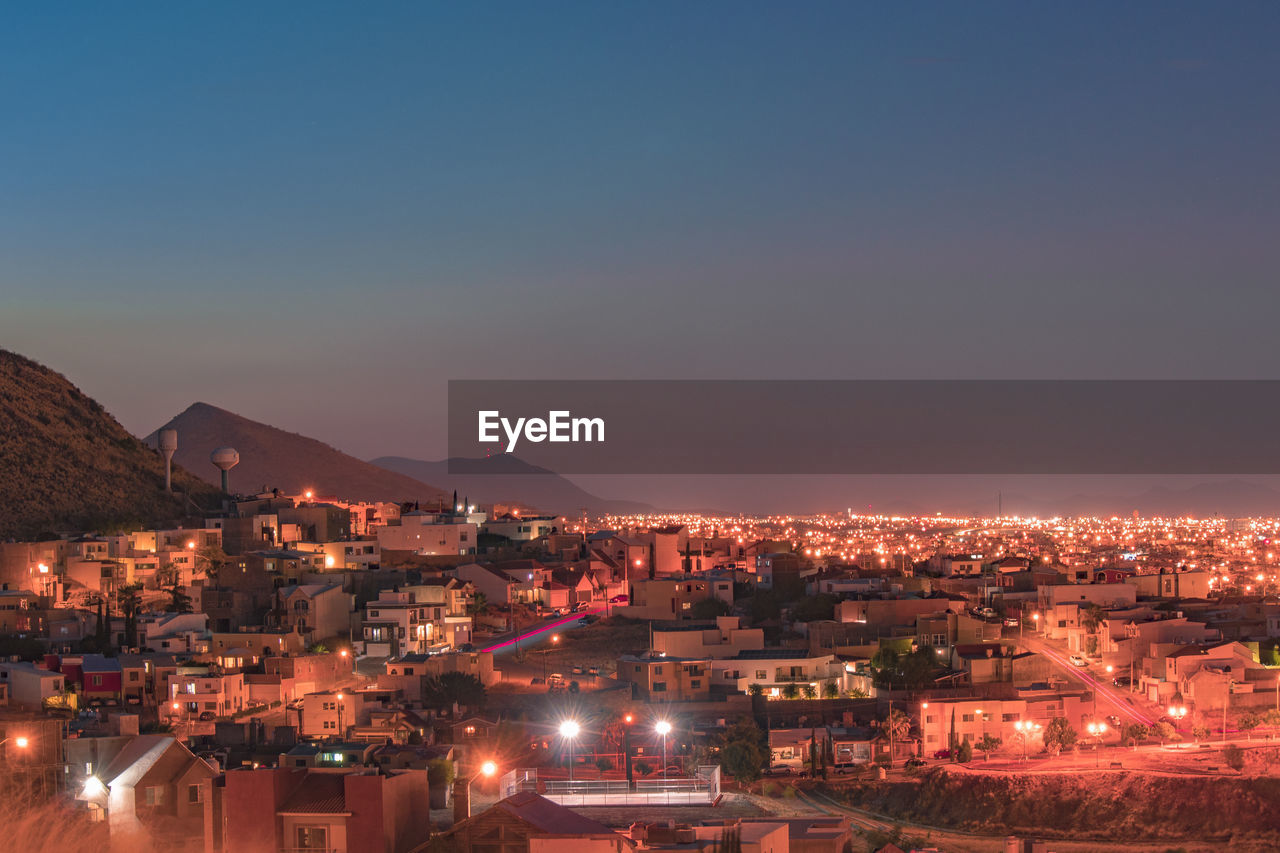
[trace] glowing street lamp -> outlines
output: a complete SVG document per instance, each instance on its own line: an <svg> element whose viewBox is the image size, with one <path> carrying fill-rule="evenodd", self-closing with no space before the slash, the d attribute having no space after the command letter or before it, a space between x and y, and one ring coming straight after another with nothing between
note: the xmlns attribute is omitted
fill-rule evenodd
<svg viewBox="0 0 1280 853"><path fill-rule="evenodd" d="M567 741L569 750L569 781L573 782L574 742L581 730L579 723L573 720L566 720L561 722L559 729L559 735Z"/></svg>
<svg viewBox="0 0 1280 853"><path fill-rule="evenodd" d="M659 720L655 726L655 731L662 737L663 753L663 768L662 777L665 781L667 774L667 735L672 731L672 726L670 722L666 720Z"/></svg>
<svg viewBox="0 0 1280 853"><path fill-rule="evenodd" d="M1090 735L1096 738L1098 742L1095 751L1096 766L1100 767L1102 739L1104 734L1109 730L1107 724L1100 721L1092 721L1087 724L1087 730Z"/></svg>

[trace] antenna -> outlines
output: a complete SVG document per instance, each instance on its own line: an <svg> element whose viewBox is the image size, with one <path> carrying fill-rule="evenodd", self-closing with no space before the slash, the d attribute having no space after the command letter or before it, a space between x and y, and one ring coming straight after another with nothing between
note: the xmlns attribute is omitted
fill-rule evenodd
<svg viewBox="0 0 1280 853"><path fill-rule="evenodd" d="M221 470L221 484L223 492L229 494L229 471L239 463L240 459L238 452L233 448L228 446L215 449L210 456L210 460L213 465Z"/></svg>
<svg viewBox="0 0 1280 853"><path fill-rule="evenodd" d="M165 492L172 492L172 460L178 448L177 430L173 429L161 429L158 435L158 447L165 462Z"/></svg>

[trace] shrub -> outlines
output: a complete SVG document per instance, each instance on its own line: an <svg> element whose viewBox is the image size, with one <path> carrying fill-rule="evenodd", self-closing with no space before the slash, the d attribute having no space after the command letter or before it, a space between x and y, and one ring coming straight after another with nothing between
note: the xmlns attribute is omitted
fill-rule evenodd
<svg viewBox="0 0 1280 853"><path fill-rule="evenodd" d="M970 741L963 741L958 750L958 761L963 763L971 761L973 756L973 747Z"/></svg>

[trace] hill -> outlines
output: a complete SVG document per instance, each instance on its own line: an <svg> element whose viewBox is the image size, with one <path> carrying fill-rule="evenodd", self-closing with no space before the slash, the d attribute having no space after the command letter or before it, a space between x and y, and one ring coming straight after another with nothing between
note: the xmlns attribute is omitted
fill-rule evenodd
<svg viewBox="0 0 1280 853"><path fill-rule="evenodd" d="M219 482L220 472L208 461L211 451L222 446L232 446L240 453L240 463L230 474L231 489L248 492L277 488L286 493L298 493L310 489L321 495L334 495L348 500L433 501L446 496L442 490L420 481L357 459L317 440L254 421L206 403L197 402L144 439L148 446L155 446L159 429L177 429L179 447L175 459L210 482Z"/></svg>
<svg viewBox="0 0 1280 853"><path fill-rule="evenodd" d="M652 511L653 507L645 503L601 498L588 492L555 472L528 463L507 453L467 462L485 468L485 473L467 474L449 474L450 460L426 461L394 456L380 457L370 461L375 465L407 476L429 481L468 496L476 503L514 503L534 507L546 513L576 515L584 506L590 513L639 513Z"/></svg>
<svg viewBox="0 0 1280 853"><path fill-rule="evenodd" d="M29 539L60 531L104 531L131 525L175 522L195 508L180 497L163 493L163 460L134 437L97 403L59 374L23 356L0 349L0 508L0 539ZM174 469L174 487L206 509L217 504L219 491L180 469Z"/></svg>

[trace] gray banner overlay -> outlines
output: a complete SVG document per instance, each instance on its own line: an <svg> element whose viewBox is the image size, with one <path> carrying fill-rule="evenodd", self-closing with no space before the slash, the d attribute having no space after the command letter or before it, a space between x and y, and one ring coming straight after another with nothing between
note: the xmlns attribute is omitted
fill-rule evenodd
<svg viewBox="0 0 1280 853"><path fill-rule="evenodd" d="M1205 381L878 380L638 380L616 381L507 380L454 380L449 382L449 468L451 473L513 473L529 469L491 458L513 456L534 466L568 474L1280 474L1280 380ZM480 440L482 411L487 414L488 440Z"/></svg>

